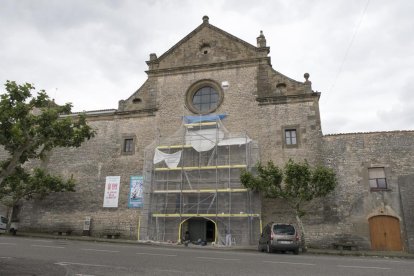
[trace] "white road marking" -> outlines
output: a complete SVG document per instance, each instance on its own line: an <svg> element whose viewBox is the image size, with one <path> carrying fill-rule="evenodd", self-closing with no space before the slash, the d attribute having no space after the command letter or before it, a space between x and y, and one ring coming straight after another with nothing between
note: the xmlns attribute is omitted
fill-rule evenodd
<svg viewBox="0 0 414 276"><path fill-rule="evenodd" d="M67 262L57 262L59 263L55 263L55 264L63 266L67 266L72 265L81 266L98 267L107 267L113 269L120 269L125 270L128 268L124 267L109 265L91 264L87 263L83 263ZM95 276L93 275L81 274L77 274L75 275L90 276Z"/></svg>
<svg viewBox="0 0 414 276"><path fill-rule="evenodd" d="M240 261L240 259L233 259L221 258L205 257L197 257L195 258L201 259L205 259L216 260L231 261Z"/></svg>
<svg viewBox="0 0 414 276"><path fill-rule="evenodd" d="M149 253L135 253L138 255L144 255L157 256L161 256L174 257L178 255L169 254L165 254Z"/></svg>
<svg viewBox="0 0 414 276"><path fill-rule="evenodd" d="M176 273L180 274L178 275L183 275L189 272L187 271L172 270L166 269L155 269L155 271L160 272Z"/></svg>
<svg viewBox="0 0 414 276"><path fill-rule="evenodd" d="M120 251L109 250L93 249L82 249L80 250L89 251L102 252L115 253L119 253Z"/></svg>
<svg viewBox="0 0 414 276"><path fill-rule="evenodd" d="M375 269L390 270L391 268L378 267L374 267L360 266L352 266L338 265L338 267L350 268L365 269Z"/></svg>
<svg viewBox="0 0 414 276"><path fill-rule="evenodd" d="M0 259L11 259L13 257L0 257Z"/></svg>
<svg viewBox="0 0 414 276"><path fill-rule="evenodd" d="M53 246L39 245L30 245L33 247L37 247L52 248L56 248L63 249L66 247L58 246Z"/></svg>
<svg viewBox="0 0 414 276"><path fill-rule="evenodd" d="M313 266L317 264L308 263L304 263L292 262L285 262L269 261L264 261L262 262L268 263L283 264L299 265L304 265Z"/></svg>
<svg viewBox="0 0 414 276"><path fill-rule="evenodd" d="M81 263L65 262L59 262L54 264L65 266L66 265L76 265L85 266L102 267L110 267L112 266L105 265L93 264Z"/></svg>
<svg viewBox="0 0 414 276"><path fill-rule="evenodd" d="M37 239L39 240L34 239L34 240L31 241L40 242L52 243L54 241L48 240L43 240Z"/></svg>
<svg viewBox="0 0 414 276"><path fill-rule="evenodd" d="M0 245L16 245L16 243L0 243Z"/></svg>

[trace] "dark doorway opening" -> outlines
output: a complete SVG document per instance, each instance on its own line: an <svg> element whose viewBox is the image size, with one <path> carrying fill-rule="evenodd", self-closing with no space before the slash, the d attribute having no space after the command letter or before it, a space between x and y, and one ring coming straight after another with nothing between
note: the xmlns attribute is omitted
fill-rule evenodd
<svg viewBox="0 0 414 276"><path fill-rule="evenodd" d="M203 218L191 218L186 221L187 227L182 228L184 229L188 229L190 236L190 240L195 242L199 240L209 242L214 242L215 240L215 224L213 221Z"/></svg>
<svg viewBox="0 0 414 276"><path fill-rule="evenodd" d="M213 242L215 239L215 225L212 221L208 220L206 222L206 241L209 242Z"/></svg>

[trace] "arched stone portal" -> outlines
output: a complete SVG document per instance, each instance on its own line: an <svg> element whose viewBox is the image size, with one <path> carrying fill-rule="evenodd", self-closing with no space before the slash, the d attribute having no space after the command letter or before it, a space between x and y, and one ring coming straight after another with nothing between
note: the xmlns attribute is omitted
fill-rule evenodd
<svg viewBox="0 0 414 276"><path fill-rule="evenodd" d="M215 242L217 239L217 230L216 223L212 220L206 218L200 217L193 217L181 222L181 228L180 226L181 232L181 238L184 237L186 231L189 231L191 241L196 241L200 239L207 242Z"/></svg>

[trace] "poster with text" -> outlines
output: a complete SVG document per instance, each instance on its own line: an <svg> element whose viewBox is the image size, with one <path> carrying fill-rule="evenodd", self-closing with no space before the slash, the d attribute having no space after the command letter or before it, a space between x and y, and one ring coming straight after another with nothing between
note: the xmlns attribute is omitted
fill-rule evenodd
<svg viewBox="0 0 414 276"><path fill-rule="evenodd" d="M103 206L104 207L118 207L118 203L120 184L120 176L107 176L106 178L104 199Z"/></svg>
<svg viewBox="0 0 414 276"><path fill-rule="evenodd" d="M130 179L130 188L128 206L130 208L142 208L143 204L143 177L141 176L131 176Z"/></svg>

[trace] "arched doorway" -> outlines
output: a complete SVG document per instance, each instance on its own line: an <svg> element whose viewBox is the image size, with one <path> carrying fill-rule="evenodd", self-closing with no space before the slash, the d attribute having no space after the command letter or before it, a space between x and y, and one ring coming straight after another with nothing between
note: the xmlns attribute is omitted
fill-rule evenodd
<svg viewBox="0 0 414 276"><path fill-rule="evenodd" d="M398 218L390 216L382 215L370 217L369 220L370 232L371 240L371 250L388 251L402 251L402 244L401 239L400 224Z"/></svg>
<svg viewBox="0 0 414 276"><path fill-rule="evenodd" d="M181 222L180 227L180 239L183 237L186 231L189 231L191 241L196 241L200 239L207 242L215 242L217 238L217 227L214 221L207 218L201 217L192 217Z"/></svg>

